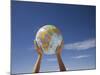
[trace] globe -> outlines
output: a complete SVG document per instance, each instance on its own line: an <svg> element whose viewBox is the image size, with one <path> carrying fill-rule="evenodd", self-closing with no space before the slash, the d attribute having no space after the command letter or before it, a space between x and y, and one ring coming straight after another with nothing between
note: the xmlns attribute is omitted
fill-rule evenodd
<svg viewBox="0 0 100 75"><path fill-rule="evenodd" d="M46 25L42 27L38 30L38 31L36 35L36 38L35 39L38 45L38 46L42 48L44 54L55 54L57 49L57 46L61 45L62 40L63 40L60 30L53 25Z"/></svg>

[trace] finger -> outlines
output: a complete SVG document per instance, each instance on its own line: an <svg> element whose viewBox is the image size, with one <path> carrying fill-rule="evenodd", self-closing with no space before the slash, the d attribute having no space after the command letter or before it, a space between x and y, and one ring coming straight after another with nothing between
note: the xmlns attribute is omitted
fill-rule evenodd
<svg viewBox="0 0 100 75"><path fill-rule="evenodd" d="M61 46L63 46L64 45L64 41L62 39Z"/></svg>
<svg viewBox="0 0 100 75"><path fill-rule="evenodd" d="M62 40L60 47L61 49L64 45L64 41Z"/></svg>
<svg viewBox="0 0 100 75"><path fill-rule="evenodd" d="M35 44L37 48L39 48L38 44L35 40Z"/></svg>
<svg viewBox="0 0 100 75"><path fill-rule="evenodd" d="M60 46L57 46L56 51L58 53L62 52L61 51L61 50Z"/></svg>
<svg viewBox="0 0 100 75"><path fill-rule="evenodd" d="M56 51L59 49L59 46L57 46Z"/></svg>
<svg viewBox="0 0 100 75"><path fill-rule="evenodd" d="M43 52L42 49L41 45L39 48L41 52Z"/></svg>
<svg viewBox="0 0 100 75"><path fill-rule="evenodd" d="M34 45L35 49L37 49L36 42L34 39Z"/></svg>

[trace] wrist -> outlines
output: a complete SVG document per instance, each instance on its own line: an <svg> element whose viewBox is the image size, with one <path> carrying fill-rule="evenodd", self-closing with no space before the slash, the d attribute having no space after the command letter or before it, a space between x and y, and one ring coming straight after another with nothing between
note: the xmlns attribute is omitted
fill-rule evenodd
<svg viewBox="0 0 100 75"><path fill-rule="evenodd" d="M61 56L61 53L56 53L57 56Z"/></svg>
<svg viewBox="0 0 100 75"><path fill-rule="evenodd" d="M61 58L61 54L55 54L58 56L56 57L60 59Z"/></svg>
<svg viewBox="0 0 100 75"><path fill-rule="evenodd" d="M37 55L40 57L42 57L42 54Z"/></svg>

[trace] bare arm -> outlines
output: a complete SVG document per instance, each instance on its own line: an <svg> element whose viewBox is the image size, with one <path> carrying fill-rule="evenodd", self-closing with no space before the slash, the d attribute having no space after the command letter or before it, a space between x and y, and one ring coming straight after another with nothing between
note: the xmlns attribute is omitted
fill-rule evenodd
<svg viewBox="0 0 100 75"><path fill-rule="evenodd" d="M61 55L57 54L57 58L60 70L61 71L66 71L66 69L62 60Z"/></svg>
<svg viewBox="0 0 100 75"><path fill-rule="evenodd" d="M57 47L57 52L56 53L59 66L61 72L62 71L66 71L66 69L61 57L61 53L63 44L63 40L61 44L61 45Z"/></svg>
<svg viewBox="0 0 100 75"><path fill-rule="evenodd" d="M36 62L34 68L33 72L36 73L38 73L40 69L41 62L43 53L42 50L38 45L36 41L34 41L35 48L38 54L38 57Z"/></svg>
<svg viewBox="0 0 100 75"><path fill-rule="evenodd" d="M38 73L40 69L41 59L42 61L42 55L38 55L38 58L35 64L34 68L33 72L34 70L34 73Z"/></svg>

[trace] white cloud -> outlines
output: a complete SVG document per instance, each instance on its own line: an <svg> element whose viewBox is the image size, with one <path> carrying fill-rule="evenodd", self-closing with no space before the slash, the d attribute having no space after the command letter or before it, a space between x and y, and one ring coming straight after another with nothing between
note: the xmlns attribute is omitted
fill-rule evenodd
<svg viewBox="0 0 100 75"><path fill-rule="evenodd" d="M94 39L90 39L86 40L73 43L67 44L64 45L64 49L69 50L69 49L74 50L85 50L91 48L96 47L96 40Z"/></svg>
<svg viewBox="0 0 100 75"><path fill-rule="evenodd" d="M78 59L90 57L92 55L81 55L72 57L73 58Z"/></svg>

